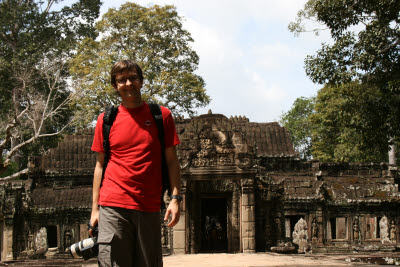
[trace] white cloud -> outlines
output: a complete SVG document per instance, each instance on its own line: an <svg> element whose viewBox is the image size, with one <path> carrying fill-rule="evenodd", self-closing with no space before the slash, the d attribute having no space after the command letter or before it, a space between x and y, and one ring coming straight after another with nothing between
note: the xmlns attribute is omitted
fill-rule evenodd
<svg viewBox="0 0 400 267"><path fill-rule="evenodd" d="M329 41L329 32L325 31L318 38L311 33L303 34L297 37L288 31L287 27L290 22L294 20L298 11L303 7L307 0L250 0L246 1L228 0L135 0L138 4L146 6L152 3L160 5L171 4L175 5L179 14L183 19L183 25L191 34L194 40L193 48L198 54L200 58L198 73L205 79L207 92L212 98L211 104L207 107L199 110L199 114L206 113L210 108L215 113L222 113L228 117L232 115L245 115L252 121L267 122L278 118L281 113L289 108L297 97L314 95L319 85L312 84L306 76L303 67L303 61L306 55L315 53L322 41ZM103 14L110 6L118 7L126 1L117 0L113 1L105 0L102 10Z"/></svg>
<svg viewBox="0 0 400 267"><path fill-rule="evenodd" d="M267 44L259 46L256 46L252 48L249 54L254 60L254 64L259 67L266 71L271 70L285 69L288 64L298 57L295 53L293 49L287 44L278 42L273 44Z"/></svg>

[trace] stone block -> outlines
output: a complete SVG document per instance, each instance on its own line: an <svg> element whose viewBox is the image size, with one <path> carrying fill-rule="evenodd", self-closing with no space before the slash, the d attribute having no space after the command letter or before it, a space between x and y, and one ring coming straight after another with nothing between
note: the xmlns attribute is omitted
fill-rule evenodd
<svg viewBox="0 0 400 267"><path fill-rule="evenodd" d="M242 237L246 237L251 238L255 237L255 222L242 222Z"/></svg>
<svg viewBox="0 0 400 267"><path fill-rule="evenodd" d="M183 212L181 212L179 222L173 227L174 231L177 230L183 230L184 232L185 228L185 213Z"/></svg>
<svg viewBox="0 0 400 267"><path fill-rule="evenodd" d="M255 220L255 206L242 206L242 222L254 222Z"/></svg>
<svg viewBox="0 0 400 267"><path fill-rule="evenodd" d="M185 250L183 249L174 249L173 253L174 251L174 254L185 254Z"/></svg>
<svg viewBox="0 0 400 267"><path fill-rule="evenodd" d="M185 248L185 232L183 231L178 230L174 230L173 233L173 247L174 251L179 250L184 250Z"/></svg>
<svg viewBox="0 0 400 267"><path fill-rule="evenodd" d="M242 194L242 206L251 206L255 205L255 198L253 193L249 193L251 194Z"/></svg>
<svg viewBox="0 0 400 267"><path fill-rule="evenodd" d="M243 253L251 253L255 252L255 247L256 241L255 243L255 238L244 238L246 237L242 238L243 246Z"/></svg>

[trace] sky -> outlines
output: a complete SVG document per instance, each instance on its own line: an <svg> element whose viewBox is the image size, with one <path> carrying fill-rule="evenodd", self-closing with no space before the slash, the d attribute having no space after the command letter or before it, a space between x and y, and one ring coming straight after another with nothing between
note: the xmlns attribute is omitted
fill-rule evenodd
<svg viewBox="0 0 400 267"><path fill-rule="evenodd" d="M306 76L304 68L304 60L307 55L313 55L321 47L321 43L330 41L328 31L316 36L312 33L304 33L297 37L288 30L288 24L295 20L297 12L303 7L307 0L249 0L245 1L231 0L137 0L135 3L145 6L152 4L164 5L169 4L176 6L178 13L183 19L183 27L190 32L194 40L192 47L200 57L197 73L205 80L207 93L212 99L208 106L197 110L198 115L207 113L210 108L213 114L223 114L228 117L233 116L245 116L252 122L266 122L279 121L281 114L289 110L296 98L313 96L322 86L314 83ZM127 1L115 0L103 0L101 14L105 13L110 7L117 8Z"/></svg>

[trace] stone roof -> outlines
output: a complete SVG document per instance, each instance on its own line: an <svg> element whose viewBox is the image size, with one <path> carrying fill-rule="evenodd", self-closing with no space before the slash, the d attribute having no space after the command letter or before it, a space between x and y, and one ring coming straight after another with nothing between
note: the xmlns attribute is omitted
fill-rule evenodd
<svg viewBox="0 0 400 267"><path fill-rule="evenodd" d="M92 189L91 185L86 187L69 188L55 189L47 187L33 189L31 197L32 205L37 211L44 210L55 210L87 209L91 209L92 195Z"/></svg>
<svg viewBox="0 0 400 267"><path fill-rule="evenodd" d="M45 171L47 173L55 173L59 174L72 173L70 174L79 173L81 174L86 172L92 174L93 172L96 160L96 155L91 149L94 131L93 128L77 134L64 136L64 140L58 144L58 147L50 149L47 154L44 155L40 163L40 169Z"/></svg>
<svg viewBox="0 0 400 267"><path fill-rule="evenodd" d="M271 177L275 184L279 184L283 187L284 191L283 195L285 200L290 201L303 201L326 200L332 204L339 205L357 203L375 203L399 201L400 195L398 191L398 187L393 178L387 177L379 177L347 176L348 175L319 177L311 176L286 176L272 175Z"/></svg>
<svg viewBox="0 0 400 267"><path fill-rule="evenodd" d="M241 122L243 123L236 123L238 127L242 130L246 137L248 144L255 144L256 154L260 156L278 157L283 156L283 157L292 156L292 157L297 155L295 151L291 142L289 134L286 128L280 126L277 122L267 123Z"/></svg>
<svg viewBox="0 0 400 267"><path fill-rule="evenodd" d="M244 142L252 146L256 154L260 156L277 157L291 157L296 154L291 143L287 130L275 122L271 123L259 123L249 122L244 118L235 118L227 119L224 115L216 114L206 114L190 119L176 118L176 126L179 137L184 141L183 135L186 128L190 125L193 120L199 122L217 118L227 125L225 131L239 131L243 136ZM94 169L96 158L95 153L91 151L91 147L93 139L94 129L90 129L83 132L72 135L66 135L63 141L59 143L57 148L52 148L40 159L39 168L47 174L62 175L86 174L91 175ZM182 143L181 147L185 146Z"/></svg>

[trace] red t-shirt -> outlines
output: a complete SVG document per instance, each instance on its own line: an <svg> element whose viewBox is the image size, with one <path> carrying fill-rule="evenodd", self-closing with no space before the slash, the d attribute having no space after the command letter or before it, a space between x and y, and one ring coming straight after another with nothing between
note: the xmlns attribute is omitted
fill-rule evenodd
<svg viewBox="0 0 400 267"><path fill-rule="evenodd" d="M161 149L158 134L158 130L148 105L145 103L137 108L126 108L120 105L118 109L118 113L111 129L109 137L110 145L110 159L104 177L99 198L99 205L125 208L151 212L159 211L160 207L162 186L161 163ZM165 144L166 148L180 144L171 113L167 108L161 107L163 119L165 138ZM93 151L104 153L103 144L103 136L102 132L104 112L98 118L92 148Z"/></svg>

